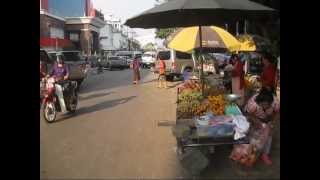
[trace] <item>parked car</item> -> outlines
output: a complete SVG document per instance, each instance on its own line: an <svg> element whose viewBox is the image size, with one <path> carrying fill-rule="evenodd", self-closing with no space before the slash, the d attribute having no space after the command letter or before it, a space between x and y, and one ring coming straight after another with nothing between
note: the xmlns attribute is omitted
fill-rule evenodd
<svg viewBox="0 0 320 180"><path fill-rule="evenodd" d="M117 56L107 56L102 58L102 66L105 68L109 68L109 70L111 70L115 68L118 68L122 70L123 69L127 67L127 64L125 59L121 57Z"/></svg>
<svg viewBox="0 0 320 180"><path fill-rule="evenodd" d="M117 56L125 60L126 63L125 68L129 68L130 67L130 63L127 62L131 62L131 61L129 56Z"/></svg>
<svg viewBox="0 0 320 180"><path fill-rule="evenodd" d="M63 59L66 65L68 65L70 71L69 78L71 80L77 81L79 86L83 81L86 76L86 63L84 58L81 58L80 53L80 51L51 51L53 52L48 52L48 54L51 60L49 71L51 71L51 67L52 68L56 58L58 56Z"/></svg>
<svg viewBox="0 0 320 180"><path fill-rule="evenodd" d="M154 72L159 72L159 56L161 56L165 62L166 66L166 77L168 81L171 81L176 77L180 78L185 72L185 71L188 72L193 71L193 70L195 66L196 62L191 54L185 53L171 49L167 50L162 50L157 52L157 57L155 63L155 67Z"/></svg>
<svg viewBox="0 0 320 180"><path fill-rule="evenodd" d="M143 54L141 60L142 58L142 67L144 68L148 68L154 65L156 58L156 52L151 51L147 51L149 52L146 52Z"/></svg>
<svg viewBox="0 0 320 180"><path fill-rule="evenodd" d="M141 64L141 60L142 52L138 51L118 51L116 54L116 56L123 56L127 57L126 60L127 65L129 66L132 62L134 57L138 57Z"/></svg>

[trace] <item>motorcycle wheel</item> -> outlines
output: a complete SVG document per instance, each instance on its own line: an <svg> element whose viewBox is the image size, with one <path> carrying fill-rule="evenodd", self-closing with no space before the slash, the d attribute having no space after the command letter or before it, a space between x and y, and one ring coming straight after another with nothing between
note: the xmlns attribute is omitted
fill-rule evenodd
<svg viewBox="0 0 320 180"><path fill-rule="evenodd" d="M55 121L57 113L55 106L53 102L48 102L46 103L42 103L41 108L41 116L49 123L53 123L51 122Z"/></svg>

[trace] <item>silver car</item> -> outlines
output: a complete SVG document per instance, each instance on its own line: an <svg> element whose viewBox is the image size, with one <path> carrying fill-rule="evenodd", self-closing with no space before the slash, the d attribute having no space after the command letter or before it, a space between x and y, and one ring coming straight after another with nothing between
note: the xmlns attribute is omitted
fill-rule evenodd
<svg viewBox="0 0 320 180"><path fill-rule="evenodd" d="M113 68L118 68L122 70L123 69L127 67L127 63L125 59L118 56L109 56L102 58L102 66L109 69L110 70L115 69Z"/></svg>
<svg viewBox="0 0 320 180"><path fill-rule="evenodd" d="M78 85L80 85L86 76L86 63L84 59L80 57L80 51L56 51L52 52L48 52L48 54L53 63L50 65L52 66L57 56L58 56L64 60L65 64L67 64L69 68L70 72L69 77L70 80L74 80L78 82ZM49 69L49 73L51 70L52 69Z"/></svg>

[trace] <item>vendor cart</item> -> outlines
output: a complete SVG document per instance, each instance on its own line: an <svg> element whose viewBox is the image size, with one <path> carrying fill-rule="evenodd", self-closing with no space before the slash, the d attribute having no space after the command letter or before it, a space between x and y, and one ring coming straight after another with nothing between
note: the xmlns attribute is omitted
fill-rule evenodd
<svg viewBox="0 0 320 180"><path fill-rule="evenodd" d="M173 129L173 132L176 137L177 143L177 153L180 155L184 153L187 148L201 148L206 147L209 151L210 152L214 152L214 147L217 146L223 145L244 144L248 144L249 140L245 137L238 140L234 140L233 136L228 137L214 138L209 138L199 137L196 132L196 127L195 127L193 119L177 119L176 121L176 125Z"/></svg>
<svg viewBox="0 0 320 180"><path fill-rule="evenodd" d="M223 137L208 137L200 136L197 132L197 127L196 122L194 117L189 117L187 118L179 116L178 109L177 107L177 113L176 124L172 128L172 134L176 137L177 145L177 155L180 162L185 169L189 172L194 175L198 174L209 165L210 161L209 156L215 153L215 147L220 146L228 146L238 144L249 144L249 140L246 136L242 138L235 140L233 133L229 136ZM208 79L211 85L215 86L222 83L220 80L214 80L214 76L212 79ZM178 86L177 93L177 106L179 106L179 95L182 91ZM220 83L214 83L218 81ZM192 81L197 81L196 79Z"/></svg>

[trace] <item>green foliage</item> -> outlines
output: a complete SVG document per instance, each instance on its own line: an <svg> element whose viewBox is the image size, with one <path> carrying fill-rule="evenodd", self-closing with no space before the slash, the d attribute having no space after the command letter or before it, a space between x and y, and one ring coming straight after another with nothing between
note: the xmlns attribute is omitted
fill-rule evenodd
<svg viewBox="0 0 320 180"><path fill-rule="evenodd" d="M166 28L164 29L157 29L156 32L156 37L162 39L166 39L169 35L175 31L175 28Z"/></svg>
<svg viewBox="0 0 320 180"><path fill-rule="evenodd" d="M144 48L141 49L148 50L155 50L156 48L154 44L150 42L151 43L149 43L142 47Z"/></svg>

